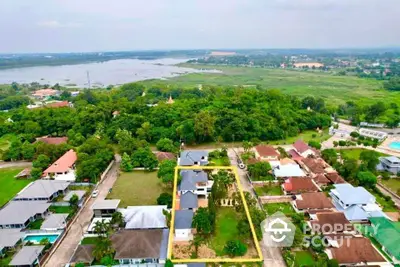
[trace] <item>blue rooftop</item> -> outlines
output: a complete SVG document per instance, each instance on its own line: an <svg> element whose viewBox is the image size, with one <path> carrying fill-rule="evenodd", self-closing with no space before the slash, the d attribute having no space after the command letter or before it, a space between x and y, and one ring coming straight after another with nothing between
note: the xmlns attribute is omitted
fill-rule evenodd
<svg viewBox="0 0 400 267"><path fill-rule="evenodd" d="M332 189L330 193L334 195L346 205L366 204L371 203L375 203L376 198L363 187L354 187L350 184L346 183L342 184L336 184L334 189Z"/></svg>

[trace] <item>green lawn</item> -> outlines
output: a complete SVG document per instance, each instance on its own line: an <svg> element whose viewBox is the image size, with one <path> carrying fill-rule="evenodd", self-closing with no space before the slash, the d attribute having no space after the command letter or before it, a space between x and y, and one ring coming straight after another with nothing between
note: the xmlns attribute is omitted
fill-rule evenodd
<svg viewBox="0 0 400 267"><path fill-rule="evenodd" d="M134 172L121 173L113 187L111 192L106 198L113 199L120 199L121 201L119 206L121 207L141 205L155 205L158 203L156 201L159 195L164 192L169 191L162 183L160 179L159 180L157 176L157 172L133 171Z"/></svg>
<svg viewBox="0 0 400 267"><path fill-rule="evenodd" d="M366 149L360 148L355 148L353 149L337 149L337 151L341 154L342 158L346 158L359 160L361 152L366 151ZM380 156L389 156L383 153L377 152Z"/></svg>
<svg viewBox="0 0 400 267"><path fill-rule="evenodd" d="M32 182L32 180L22 179L15 179L14 176L20 172L23 168L1 168L0 171L0 207L4 205L26 186L30 183Z"/></svg>
<svg viewBox="0 0 400 267"><path fill-rule="evenodd" d="M287 216L289 216L295 213L295 212L292 206L288 203L269 203L263 205L264 208L267 212L267 214L271 215L278 211L282 213Z"/></svg>
<svg viewBox="0 0 400 267"><path fill-rule="evenodd" d="M383 178L380 182L384 185L390 189L395 193L397 193L398 190L400 190L400 179L396 178L391 178L388 180L383 180Z"/></svg>
<svg viewBox="0 0 400 267"><path fill-rule="evenodd" d="M209 159L209 165L212 166L230 166L230 162L228 157L224 157L226 158L213 158Z"/></svg>
<svg viewBox="0 0 400 267"><path fill-rule="evenodd" d="M238 86L255 87L259 85L267 89L278 89L285 93L302 97L310 95L323 98L331 104L343 103L347 101L362 101L366 103L372 103L380 100L388 103L400 101L400 92L389 92L383 88L383 82L371 79L366 79L350 76L335 76L329 73L280 69L273 69L242 67L206 65L180 64L187 67L203 69L218 69L224 73L194 73L171 78L166 81L154 80L144 81L148 84L160 84L164 83L184 87L188 87L192 88L200 84L207 85Z"/></svg>
<svg viewBox="0 0 400 267"><path fill-rule="evenodd" d="M254 188L258 196L272 196L283 195L283 193L280 185L278 184L274 184L270 186L269 185L265 185L261 187L256 186Z"/></svg>
<svg viewBox="0 0 400 267"><path fill-rule="evenodd" d="M394 212L399 211L393 202L389 202L387 201L381 196L371 190L369 190L370 193L374 195L378 204L382 206L384 212Z"/></svg>
<svg viewBox="0 0 400 267"><path fill-rule="evenodd" d="M215 233L210 242L210 246L216 253L218 257L224 255L223 249L227 241L232 240L237 240L238 238L237 224L239 219L239 215L233 208L225 207L220 207L217 211L216 223L215 228Z"/></svg>
<svg viewBox="0 0 400 267"><path fill-rule="evenodd" d="M295 253L294 251L295 261L295 266L302 267L314 266L314 262L315 264L313 257L311 253L307 251L296 251Z"/></svg>
<svg viewBox="0 0 400 267"><path fill-rule="evenodd" d="M307 130L294 137L289 137L283 140L271 141L270 144L275 145L280 145L291 144L295 143L298 139L302 139L303 141L307 143L311 140L312 140L316 141L320 143L330 138L329 131L328 129L324 129L322 133L322 134L315 132L317 131L311 130Z"/></svg>
<svg viewBox="0 0 400 267"><path fill-rule="evenodd" d="M28 229L35 230L36 230L40 229L42 224L44 220L45 219L36 219L36 220L32 222L28 225Z"/></svg>
<svg viewBox="0 0 400 267"><path fill-rule="evenodd" d="M81 245L95 245L98 241L98 237L86 237L81 240Z"/></svg>
<svg viewBox="0 0 400 267"><path fill-rule="evenodd" d="M3 151L7 150L11 144L11 142L17 139L16 135L12 134L7 134L0 137L0 150Z"/></svg>
<svg viewBox="0 0 400 267"><path fill-rule="evenodd" d="M53 212L54 213L58 213L69 214L73 212L73 211L72 207L68 206L50 206L49 211Z"/></svg>
<svg viewBox="0 0 400 267"><path fill-rule="evenodd" d="M0 267L7 266L9 266L9 264L11 261L14 255L15 254L13 254L9 252L8 251L4 258L0 258Z"/></svg>

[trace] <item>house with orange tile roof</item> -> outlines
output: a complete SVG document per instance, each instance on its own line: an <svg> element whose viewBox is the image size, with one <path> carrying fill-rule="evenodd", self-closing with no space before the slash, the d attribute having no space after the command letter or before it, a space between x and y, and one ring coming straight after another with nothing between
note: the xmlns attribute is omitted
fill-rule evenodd
<svg viewBox="0 0 400 267"><path fill-rule="evenodd" d="M253 150L255 154L256 159L266 161L275 161L279 160L279 157L280 155L272 146L260 144L260 145L255 146Z"/></svg>
<svg viewBox="0 0 400 267"><path fill-rule="evenodd" d="M42 99L53 96L58 96L60 93L60 91L49 88L45 89L36 90L32 95L32 96L38 99Z"/></svg>
<svg viewBox="0 0 400 267"><path fill-rule="evenodd" d="M71 149L71 150L68 151L43 172L43 178L46 179L51 179L67 181L75 181L76 178L75 173L75 164L77 160L77 155L75 151Z"/></svg>

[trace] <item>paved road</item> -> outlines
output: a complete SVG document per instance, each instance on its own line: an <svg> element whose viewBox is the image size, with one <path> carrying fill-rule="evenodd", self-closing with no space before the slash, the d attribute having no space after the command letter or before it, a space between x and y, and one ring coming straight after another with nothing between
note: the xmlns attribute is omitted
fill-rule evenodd
<svg viewBox="0 0 400 267"><path fill-rule="evenodd" d="M0 168L10 168L14 167L19 168L31 167L32 166L32 162L22 161L18 161L14 162L0 162Z"/></svg>
<svg viewBox="0 0 400 267"><path fill-rule="evenodd" d="M117 161L110 170L99 186L98 185L99 194L97 198L91 198L83 208L80 213L78 217L72 225L68 231L64 239L55 252L51 256L44 266L47 267L58 267L65 266L66 263L68 263L72 256L75 249L78 245L85 231L89 225L93 216L93 213L91 207L96 199L104 199L107 195L109 190L114 184L118 176L118 171L120 162L118 158Z"/></svg>
<svg viewBox="0 0 400 267"><path fill-rule="evenodd" d="M261 251L263 255L264 261L264 267L287 267L282 257L282 254L279 248L266 247L262 241L260 243ZM246 176L246 171L238 168L238 172L243 190L251 193L255 197L256 197L253 190L251 185ZM235 151L238 153L244 150L241 148L235 148L235 150L229 147L228 152L228 156L231 162L231 165L237 167L236 155Z"/></svg>

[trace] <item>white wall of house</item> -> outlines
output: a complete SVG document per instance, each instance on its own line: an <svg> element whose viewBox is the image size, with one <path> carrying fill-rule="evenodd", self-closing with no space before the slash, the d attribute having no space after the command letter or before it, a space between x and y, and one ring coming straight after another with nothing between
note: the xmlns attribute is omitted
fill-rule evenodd
<svg viewBox="0 0 400 267"><path fill-rule="evenodd" d="M48 174L44 177L42 178L49 179L59 180L66 181L75 181L76 179L75 171L74 169L70 169L66 172L60 173L54 173Z"/></svg>
<svg viewBox="0 0 400 267"><path fill-rule="evenodd" d="M191 232L192 229L175 229L175 239L178 240L187 241L192 239L193 237L192 233Z"/></svg>
<svg viewBox="0 0 400 267"><path fill-rule="evenodd" d="M254 153L255 153L255 157L260 160L267 161L275 161L279 160L278 156L261 156L256 149L253 149Z"/></svg>

